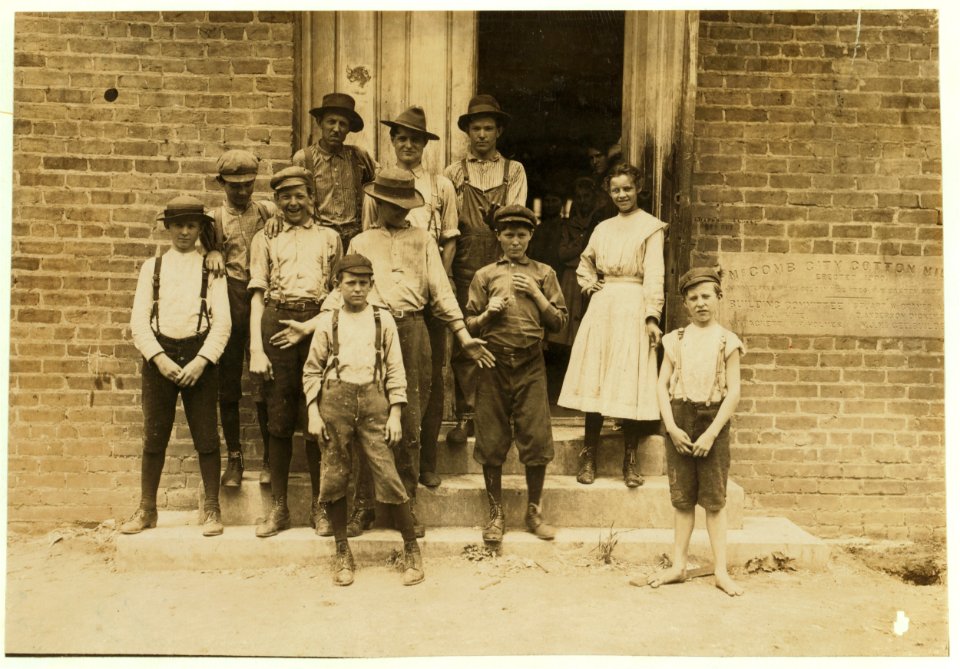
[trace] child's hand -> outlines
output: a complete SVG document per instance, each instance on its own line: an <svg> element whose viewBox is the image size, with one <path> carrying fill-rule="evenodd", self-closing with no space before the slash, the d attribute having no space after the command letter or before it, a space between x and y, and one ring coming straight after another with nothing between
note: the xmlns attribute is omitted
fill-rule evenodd
<svg viewBox="0 0 960 669"><path fill-rule="evenodd" d="M386 422L384 435L387 443L390 447L394 448L400 443L402 436L402 432L401 421L399 413L391 412Z"/></svg>
<svg viewBox="0 0 960 669"><path fill-rule="evenodd" d="M541 292L539 287L533 279L526 275L521 273L514 273L512 276L514 290L518 294L524 295L535 299L536 295Z"/></svg>
<svg viewBox="0 0 960 669"><path fill-rule="evenodd" d="M316 439L325 441L329 440L329 435L316 402L311 402L308 408L308 433Z"/></svg>
<svg viewBox="0 0 960 669"><path fill-rule="evenodd" d="M196 384L206 367L208 362L204 357L197 356L183 367L176 381L179 386L184 387L191 387Z"/></svg>
<svg viewBox="0 0 960 669"><path fill-rule="evenodd" d="M250 356L249 369L251 374L258 374L265 380L273 380L272 366L269 360L263 351L251 351Z"/></svg>
<svg viewBox="0 0 960 669"><path fill-rule="evenodd" d="M210 273L211 273L217 278L225 275L225 267L223 257L219 251L214 250L207 253L205 261L205 266Z"/></svg>
<svg viewBox="0 0 960 669"><path fill-rule="evenodd" d="M510 305L511 301L510 297L495 296L490 299L487 306L487 311L494 315L502 312Z"/></svg>
<svg viewBox="0 0 960 669"><path fill-rule="evenodd" d="M598 280L583 290L584 294L588 296L592 295L597 292L603 289L604 285L605 285L603 280Z"/></svg>
<svg viewBox="0 0 960 669"><path fill-rule="evenodd" d="M646 321L646 331L650 341L650 346L655 348L659 345L662 337L662 332L658 325L653 318Z"/></svg>
<svg viewBox="0 0 960 669"><path fill-rule="evenodd" d="M692 445L692 455L695 457L706 457L713 446L716 436L706 430Z"/></svg>
<svg viewBox="0 0 960 669"><path fill-rule="evenodd" d="M269 239L276 237L283 229L283 221L278 217L268 220L264 228L264 236Z"/></svg>
<svg viewBox="0 0 960 669"><path fill-rule="evenodd" d="M183 369L178 365L164 353L161 353L152 359L153 362L163 377L176 383L178 380Z"/></svg>
<svg viewBox="0 0 960 669"><path fill-rule="evenodd" d="M291 348L313 332L306 323L293 320L282 320L279 322L287 327L273 335L270 339L270 344L281 349Z"/></svg>
<svg viewBox="0 0 960 669"><path fill-rule="evenodd" d="M688 434L683 430L677 427L673 428L667 428L668 434L677 452L683 455L691 455L693 450L693 444Z"/></svg>

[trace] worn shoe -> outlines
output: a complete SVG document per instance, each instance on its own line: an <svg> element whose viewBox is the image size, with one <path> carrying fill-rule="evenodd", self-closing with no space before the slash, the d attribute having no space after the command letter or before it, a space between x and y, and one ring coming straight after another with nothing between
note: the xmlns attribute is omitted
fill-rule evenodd
<svg viewBox="0 0 960 669"><path fill-rule="evenodd" d="M353 512L348 520L346 527L347 537L356 537L362 535L365 530L370 529L375 519L375 512L371 509L354 508Z"/></svg>
<svg viewBox="0 0 960 669"><path fill-rule="evenodd" d="M223 535L224 527L221 520L221 513L219 509L214 509L205 512L202 528L202 532L203 536L214 536Z"/></svg>
<svg viewBox="0 0 960 669"><path fill-rule="evenodd" d="M579 452L578 461L578 471L576 479L580 484L593 484L596 474L596 447L583 446Z"/></svg>
<svg viewBox="0 0 960 669"><path fill-rule="evenodd" d="M626 448L622 468L623 478L625 483L628 488L636 488L643 484L644 480L639 472L638 467L637 448Z"/></svg>
<svg viewBox="0 0 960 669"><path fill-rule="evenodd" d="M482 533L483 541L489 543L501 543L503 538L504 526L505 521L503 507L499 504L493 504L490 508L490 518Z"/></svg>
<svg viewBox="0 0 960 669"><path fill-rule="evenodd" d="M526 512L525 521L528 531L543 540L553 540L556 535L556 529L547 523L542 518L540 505L530 503Z"/></svg>
<svg viewBox="0 0 960 669"><path fill-rule="evenodd" d="M133 534L140 533L143 529L155 528L157 524L158 516L156 509L146 509L141 507L126 521L120 527L120 532L124 534Z"/></svg>
<svg viewBox="0 0 960 669"><path fill-rule="evenodd" d="M287 502L286 495L275 499L273 506L265 519L256 526L256 536L263 538L273 536L284 530L289 529L291 524L289 511L287 507Z"/></svg>
<svg viewBox="0 0 960 669"><path fill-rule="evenodd" d="M337 542L334 564L334 572L333 581L336 586L348 586L352 584L354 580L355 563L348 543L345 541L341 542Z"/></svg>
<svg viewBox="0 0 960 669"><path fill-rule="evenodd" d="M419 478L419 483L429 488L434 488L439 486L442 482L440 477L434 472L421 472Z"/></svg>
<svg viewBox="0 0 960 669"><path fill-rule="evenodd" d="M244 465L242 453L238 451L230 451L228 454L228 460L226 468L221 478L221 485L225 487L240 487L242 480Z"/></svg>
<svg viewBox="0 0 960 669"><path fill-rule="evenodd" d="M404 568L402 579L403 585L408 586L417 584L422 582L425 578L423 568L422 557L418 543L414 540L409 542L404 542L403 554Z"/></svg>
<svg viewBox="0 0 960 669"><path fill-rule="evenodd" d="M334 532L332 525L327 514L326 504L320 502L317 507L315 521L312 513L311 519L315 532L318 536L326 537L333 536Z"/></svg>
<svg viewBox="0 0 960 669"><path fill-rule="evenodd" d="M425 535L425 525L421 522L419 520L416 514L415 505L415 501L411 498L410 506L411 514L413 521L414 530L416 538L423 538Z"/></svg>
<svg viewBox="0 0 960 669"><path fill-rule="evenodd" d="M466 445L468 436L467 433L467 419L459 418L455 426L449 430L446 436L446 442L448 447L453 448L461 448Z"/></svg>
<svg viewBox="0 0 960 669"><path fill-rule="evenodd" d="M259 484L265 486L269 486L271 483L271 475L270 466L268 461L264 461L260 472L259 479Z"/></svg>

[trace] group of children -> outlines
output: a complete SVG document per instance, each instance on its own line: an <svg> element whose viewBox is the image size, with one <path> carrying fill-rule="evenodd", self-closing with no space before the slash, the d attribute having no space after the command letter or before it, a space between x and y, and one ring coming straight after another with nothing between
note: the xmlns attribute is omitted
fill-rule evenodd
<svg viewBox="0 0 960 669"><path fill-rule="evenodd" d="M160 216L170 235L171 249L141 267L131 320L134 343L143 356L144 441L140 507L120 530L132 534L157 525L156 498L177 400L180 395L199 459L204 491L203 535L222 535L218 486L239 486L243 470L239 436L240 379L245 350L251 374L262 381L255 403L264 444L263 484L272 486L273 506L255 529L258 537L270 537L290 526L287 491L293 436L305 400L307 424L304 435L312 489L311 525L336 541L335 584L352 584L354 565L347 537L348 487L357 450L368 467L376 500L386 505L403 539L404 585L420 583L424 577L410 487L401 452L408 381L398 324L405 316L372 297L385 275L372 234L392 236L404 229L405 215L423 203L410 174L386 169L362 190L382 208L382 230L361 233L345 255L339 234L314 220L314 177L305 167L287 167L272 176L273 203L251 200L259 162L252 153L233 150L219 159L218 177L227 201L211 215L195 197L175 197ZM664 226L648 215L636 226L636 170L613 177L611 194L620 214L597 227L581 259L580 285L593 299L576 339L562 400L595 415L625 418L625 436L636 418L635 405L646 405L639 419L662 419L668 438L667 459L672 503L676 511L674 567L649 578L653 586L682 580L696 503L705 507L718 587L732 595L742 592L726 573L724 508L729 464L728 423L739 398L739 339L717 323L721 275L711 268L694 268L679 280L691 324L663 337L664 357L657 381L655 346L660 343L659 310L662 305L662 269L659 301L644 276L643 253L662 254L662 247L646 241ZM481 535L486 542L499 543L503 538L502 465L514 440L525 468L528 493L526 528L542 540L554 539L556 530L543 519L541 499L547 465L554 455L542 344L546 333L562 331L569 318L555 270L526 256L538 218L523 205L500 207L489 219L501 249L500 259L476 271L464 315L457 311L448 283L424 277L423 302L446 321L480 368L475 401L476 459L481 465L491 513ZM645 245L641 256L598 267L597 244L630 250L630 235ZM227 469L220 480L220 449L216 418L218 401L228 453ZM634 443L623 464L626 483L639 485ZM630 375L629 357L637 358L626 394L612 380L611 367ZM441 264L436 244L424 246L424 265ZM607 411L606 397L632 404L623 411ZM639 332L628 327L630 318L644 325ZM613 347L602 329L617 333Z"/></svg>

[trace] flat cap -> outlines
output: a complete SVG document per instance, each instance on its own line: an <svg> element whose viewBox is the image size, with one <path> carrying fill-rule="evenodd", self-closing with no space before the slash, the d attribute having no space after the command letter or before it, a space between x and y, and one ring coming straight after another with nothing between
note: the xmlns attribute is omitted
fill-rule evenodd
<svg viewBox="0 0 960 669"><path fill-rule="evenodd" d="M343 255L334 267L334 276L339 277L342 272L348 272L352 274L365 275L373 275L373 269L371 261L366 257L361 254L354 254Z"/></svg>
<svg viewBox="0 0 960 669"><path fill-rule="evenodd" d="M687 289L703 282L712 282L721 285L721 279L719 269L708 267L694 267L683 274L678 281L678 286L680 294L685 295Z"/></svg>
<svg viewBox="0 0 960 669"><path fill-rule="evenodd" d="M313 176L310 171L302 167L296 166L291 166L280 170L271 178L270 183L272 189L276 191L286 188L299 185L303 185L312 191L312 182Z"/></svg>
<svg viewBox="0 0 960 669"><path fill-rule="evenodd" d="M248 151L235 149L226 151L218 160L217 169L220 176L224 181L239 183L244 183L255 180L258 172L259 160L256 155Z"/></svg>
<svg viewBox="0 0 960 669"><path fill-rule="evenodd" d="M494 212L493 223L493 229L498 231L504 227L509 223L516 224L526 225L532 230L537 229L538 221L533 211L521 205L514 204L501 207Z"/></svg>
<svg viewBox="0 0 960 669"><path fill-rule="evenodd" d="M191 218L198 219L204 224L213 222L213 218L204 212L205 208L203 202L196 198L191 196L178 196L168 202L162 214L157 216L157 221L163 221L165 225L177 220L182 220Z"/></svg>

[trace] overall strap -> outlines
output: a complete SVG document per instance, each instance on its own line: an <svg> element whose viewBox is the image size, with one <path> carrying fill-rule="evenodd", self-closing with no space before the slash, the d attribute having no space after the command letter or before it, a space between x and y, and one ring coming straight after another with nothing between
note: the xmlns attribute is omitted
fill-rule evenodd
<svg viewBox="0 0 960 669"><path fill-rule="evenodd" d="M375 349L376 353L373 380L376 383L382 383L384 375L382 368L383 363L382 326L380 309L374 305L373 310L375 325Z"/></svg>
<svg viewBox="0 0 960 669"><path fill-rule="evenodd" d="M304 167L314 176L315 163L314 152L314 145L309 145L304 148Z"/></svg>
<svg viewBox="0 0 960 669"><path fill-rule="evenodd" d="M337 381L340 379L339 364L338 355L339 357L339 338L338 334L339 328L339 309L334 309L332 315L331 340L331 352L327 362L326 369L324 373L324 378L332 369L336 374Z"/></svg>
<svg viewBox="0 0 960 669"><path fill-rule="evenodd" d="M726 339L726 335L721 335L717 361L714 385L711 389L711 398L714 390L718 391L722 402L722 400L726 393L725 375L725 359ZM710 397L707 404L710 405Z"/></svg>
<svg viewBox="0 0 960 669"><path fill-rule="evenodd" d="M155 263L153 272L152 287L152 306L150 318L150 322L151 328L155 335L160 335L159 318L159 299L160 277L161 264L163 256L162 255L155 258Z"/></svg>
<svg viewBox="0 0 960 669"><path fill-rule="evenodd" d="M504 156L503 180L503 185L507 187L509 180L509 174L510 160Z"/></svg>
<svg viewBox="0 0 960 669"><path fill-rule="evenodd" d="M465 157L461 162L462 166L463 178L463 185L466 185L470 183L469 174L467 167L467 161Z"/></svg>
<svg viewBox="0 0 960 669"><path fill-rule="evenodd" d="M364 170L361 161L359 152L353 145L345 145L344 148L348 150L350 154L350 162L354 178L355 200L355 215L358 223L362 217L362 208L364 192L362 187L363 185L363 174Z"/></svg>
<svg viewBox="0 0 960 669"><path fill-rule="evenodd" d="M440 230L442 223L440 219L440 203L438 191L437 177L434 173L427 172L428 177L431 185L430 194L430 218L428 222L428 230L436 237L439 243L440 234Z"/></svg>
<svg viewBox="0 0 960 669"><path fill-rule="evenodd" d="M681 360L682 356L682 341L684 332L684 328L679 328L677 332L678 336L676 354L676 360L671 381L672 393L672 398L685 400L686 398L682 388Z"/></svg>
<svg viewBox="0 0 960 669"><path fill-rule="evenodd" d="M201 303L197 326L196 330L197 334L201 334L201 327L205 318L207 322L207 331L211 326L211 320L206 298L207 295L209 271L204 262L202 266L202 274L200 296Z"/></svg>

